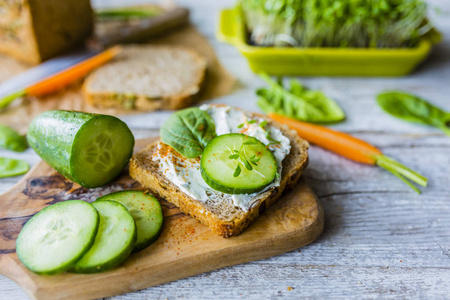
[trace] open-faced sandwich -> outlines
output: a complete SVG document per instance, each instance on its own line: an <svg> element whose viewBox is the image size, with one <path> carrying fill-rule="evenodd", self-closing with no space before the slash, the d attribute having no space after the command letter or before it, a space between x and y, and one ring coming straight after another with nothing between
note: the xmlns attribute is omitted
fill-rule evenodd
<svg viewBox="0 0 450 300"><path fill-rule="evenodd" d="M133 156L130 163L130 175L155 194L178 206L181 210L208 226L215 232L225 237L236 236L241 232L280 197L285 189L296 184L308 161L308 143L298 137L297 133L258 114L248 113L236 108L222 105L204 105L199 108L191 108L175 112L161 127L161 140L155 142Z"/></svg>

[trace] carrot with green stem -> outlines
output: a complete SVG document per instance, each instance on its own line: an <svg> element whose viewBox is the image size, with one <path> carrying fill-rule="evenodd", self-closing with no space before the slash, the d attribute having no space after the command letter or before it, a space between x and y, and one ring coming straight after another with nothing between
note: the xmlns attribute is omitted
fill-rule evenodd
<svg viewBox="0 0 450 300"><path fill-rule="evenodd" d="M18 91L0 99L0 109L4 108L10 104L14 100L19 97L26 96L41 96L53 93L62 88L84 77L91 71L107 62L117 55L121 50L121 46L114 46L75 65L49 76L38 82L25 88L24 90Z"/></svg>
<svg viewBox="0 0 450 300"><path fill-rule="evenodd" d="M403 181L414 190L420 194L420 190L409 181L411 181L423 186L427 186L427 179L416 172L387 156L382 153L379 149L368 143L342 132L336 131L323 126L317 125L296 120L274 113L269 113L268 116L274 120L287 125L296 131L303 138L312 143L350 159L358 162L372 165L376 165L392 173Z"/></svg>

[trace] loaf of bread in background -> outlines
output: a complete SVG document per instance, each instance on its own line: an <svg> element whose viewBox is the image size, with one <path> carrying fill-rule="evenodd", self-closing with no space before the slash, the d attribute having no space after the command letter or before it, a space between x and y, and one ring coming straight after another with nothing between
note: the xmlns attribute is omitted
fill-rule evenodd
<svg viewBox="0 0 450 300"><path fill-rule="evenodd" d="M193 104L204 80L207 64L206 59L193 50L183 47L176 46L131 45L123 46L123 50L117 57L107 64L99 68L89 75L83 86L83 96L91 105L102 108L108 108L112 107L148 111L167 109L178 109L187 107Z"/></svg>
<svg viewBox="0 0 450 300"><path fill-rule="evenodd" d="M148 146L134 155L131 160L129 169L131 177L135 179L154 194L176 205L185 213L190 215L207 226L214 232L225 237L229 237L238 235L254 221L256 220L259 215L272 205L281 197L284 190L297 184L303 171L306 167L308 163L308 154L307 150L309 146L308 142L300 138L296 132L263 116L254 114L255 116L266 119L269 125L280 129L285 136L290 140L291 149L289 154L285 157L282 163L282 168L281 181L279 186L273 187L257 195L253 201L253 203L248 212L228 201L220 201L207 203L194 199L181 191L179 187L172 182L164 175L164 171L157 162L151 159L158 147L158 141ZM166 151L171 151L176 158L180 160L186 160L186 158L179 154L170 146L164 145Z"/></svg>
<svg viewBox="0 0 450 300"><path fill-rule="evenodd" d="M0 52L14 57L24 62L31 64L36 64L56 56L83 43L86 38L91 35L93 28L93 12L90 4L90 0L2 0L0 3Z"/></svg>

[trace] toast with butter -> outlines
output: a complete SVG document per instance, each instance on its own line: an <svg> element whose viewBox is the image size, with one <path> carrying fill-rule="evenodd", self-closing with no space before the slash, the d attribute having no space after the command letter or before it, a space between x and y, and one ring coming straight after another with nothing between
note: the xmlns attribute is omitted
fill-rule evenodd
<svg viewBox="0 0 450 300"><path fill-rule="evenodd" d="M192 158L186 158L171 146L164 143L160 140L149 145L144 149L135 154L130 161L130 175L153 193L177 206L185 213L190 215L209 227L216 233L225 237L237 236L263 212L280 198L284 190L295 185L298 181L308 162L308 155L307 151L309 144L298 136L296 132L283 125L275 123L266 117L258 114L244 112L238 109L225 106L204 105L200 108L207 111L215 122L215 129L218 136L231 132L242 133L257 137L272 150L279 164L278 169L279 174L275 180L261 191L250 194L233 195L217 191L209 187L202 178L200 167L200 157ZM257 134L262 132L263 124L273 139L280 140L279 144L271 143ZM246 181L245 175L241 180ZM246 122L243 126L242 121Z"/></svg>

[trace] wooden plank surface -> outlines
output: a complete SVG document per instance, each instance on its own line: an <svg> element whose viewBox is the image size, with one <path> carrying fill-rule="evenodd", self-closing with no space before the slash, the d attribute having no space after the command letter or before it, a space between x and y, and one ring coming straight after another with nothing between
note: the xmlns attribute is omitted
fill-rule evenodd
<svg viewBox="0 0 450 300"><path fill-rule="evenodd" d="M450 291L450 138L433 128L404 123L388 116L377 107L374 98L377 93L386 89L398 89L411 91L450 111L450 3L446 0L432 0L430 13L437 27L444 35L444 42L437 45L428 61L410 76L399 78L300 78L309 87L321 89L340 104L348 116L346 121L332 127L351 133L380 147L384 152L428 177L430 185L418 196L391 175L379 169L354 163L314 146L310 149L311 161L304 177L322 201L326 220L324 233L316 242L301 249L275 257L218 270L135 292L113 297L113 299L212 299L310 298L399 299L448 299ZM233 6L234 0L203 1L199 0L178 0L180 4L191 8L193 22L210 40L223 64L240 80L233 94L215 102L224 102L258 112L254 90L263 84L249 69L245 61L234 47L214 41L214 33L218 8ZM167 112L122 118L131 126L137 138L156 136L161 123L168 117ZM25 299L25 295L15 283L4 277L0 277L0 299ZM14 154L0 150L0 155L19 157L35 164L39 159L31 149L23 154ZM0 179L0 191L7 191L19 178ZM120 0L95 0L96 5L124 3Z"/></svg>

